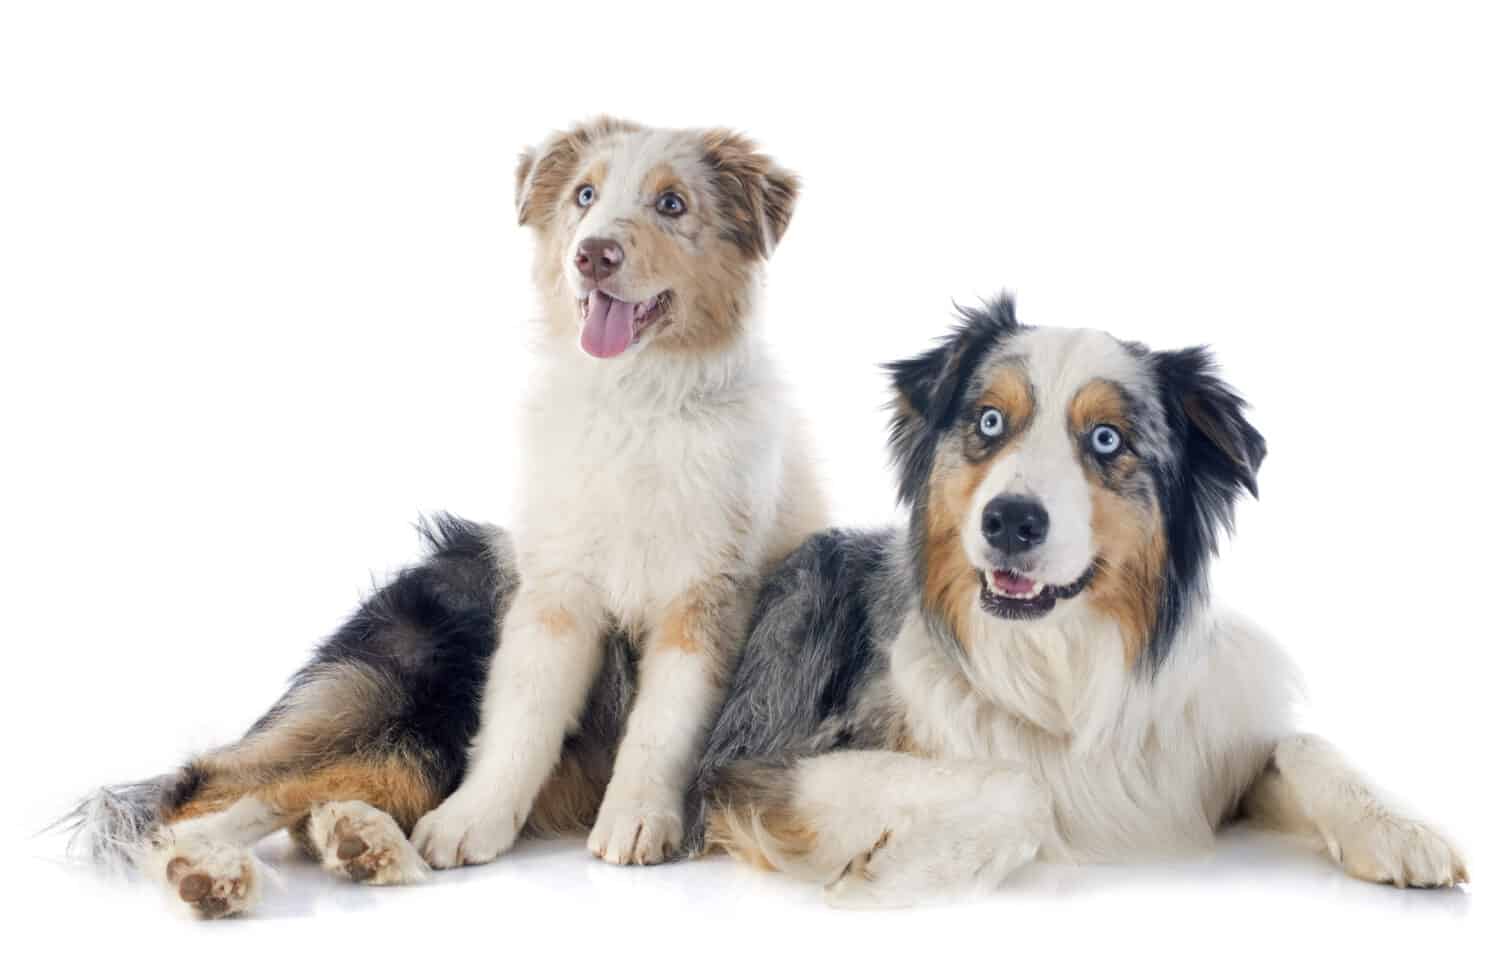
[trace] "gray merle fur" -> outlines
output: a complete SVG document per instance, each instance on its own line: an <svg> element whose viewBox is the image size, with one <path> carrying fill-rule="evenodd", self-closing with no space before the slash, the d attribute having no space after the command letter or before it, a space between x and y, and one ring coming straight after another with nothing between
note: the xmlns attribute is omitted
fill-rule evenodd
<svg viewBox="0 0 1500 967"><path fill-rule="evenodd" d="M888 748L899 732L899 710L889 688L887 650L909 611L921 607L918 591L925 575L925 513L935 455L943 435L950 433L984 387L973 385L975 372L1024 327L1017 322L1012 300L1005 296L978 309L961 310L959 324L930 352L887 366L895 393L889 447L899 479L898 499L911 509L906 533L833 530L813 536L781 565L764 587L722 711L710 733L687 804L685 848L690 854L703 850L708 813L734 773L789 766L794 760L842 748ZM1156 353L1130 343L1156 386L1157 399L1140 411L1150 443L1142 453L1166 527L1168 565L1157 620L1139 671L1149 675L1167 656L1185 615L1201 598L1218 533L1232 526L1234 501L1243 493L1256 494L1255 474L1266 452L1265 440L1244 418L1244 401L1216 375L1210 354L1202 348ZM962 662L964 653L941 615L923 613L927 627Z"/></svg>

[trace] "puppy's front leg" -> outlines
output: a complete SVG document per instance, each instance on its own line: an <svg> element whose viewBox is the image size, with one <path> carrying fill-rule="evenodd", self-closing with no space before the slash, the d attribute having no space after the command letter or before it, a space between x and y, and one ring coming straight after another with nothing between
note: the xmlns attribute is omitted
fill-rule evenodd
<svg viewBox="0 0 1500 967"><path fill-rule="evenodd" d="M558 761L565 735L575 726L601 664L606 614L596 592L583 580L526 577L502 625L499 644L487 680L479 734L471 747L466 775L459 789L415 825L411 840L431 866L442 868L489 862L509 848L527 819L538 792Z"/></svg>
<svg viewBox="0 0 1500 967"><path fill-rule="evenodd" d="M596 857L618 864L655 864L669 857L681 843L683 829L682 812L685 789L722 696L729 659L743 632L746 596L735 582L726 581L693 589L675 599L646 639L641 663L639 688L615 762L614 772L587 844Z"/></svg>
<svg viewBox="0 0 1500 967"><path fill-rule="evenodd" d="M1304 734L1287 737L1276 744L1270 762L1245 797L1243 811L1251 822L1282 832L1313 836L1351 876L1374 882L1417 887L1450 886L1467 881L1467 871L1457 850L1432 828L1400 814L1387 805L1345 761L1332 745L1318 736Z"/></svg>

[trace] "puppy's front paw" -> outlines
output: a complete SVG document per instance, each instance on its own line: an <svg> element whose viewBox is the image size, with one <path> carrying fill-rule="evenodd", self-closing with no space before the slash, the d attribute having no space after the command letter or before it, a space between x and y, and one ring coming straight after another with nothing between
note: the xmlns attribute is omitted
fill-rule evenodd
<svg viewBox="0 0 1500 967"><path fill-rule="evenodd" d="M424 859L434 868L452 868L465 865L477 865L491 862L513 845L524 817L518 817L515 810L506 802L484 802L460 789L436 809L424 816L414 827L411 842Z"/></svg>
<svg viewBox="0 0 1500 967"><path fill-rule="evenodd" d="M323 802L310 815L308 833L320 852L322 865L329 871L357 882L373 885L398 885L422 882L429 877L429 868L392 817L380 810L361 801Z"/></svg>
<svg viewBox="0 0 1500 967"><path fill-rule="evenodd" d="M1374 814L1338 830L1325 832L1326 845L1331 855L1350 875L1367 881L1405 887L1443 887L1468 882L1468 874L1463 860L1456 849L1440 834L1422 823L1389 814Z"/></svg>
<svg viewBox="0 0 1500 967"><path fill-rule="evenodd" d="M588 838L588 848L596 857L618 865L650 865L659 863L668 858L676 851L682 841L683 825L680 813L668 807L639 802L613 807L606 801Z"/></svg>

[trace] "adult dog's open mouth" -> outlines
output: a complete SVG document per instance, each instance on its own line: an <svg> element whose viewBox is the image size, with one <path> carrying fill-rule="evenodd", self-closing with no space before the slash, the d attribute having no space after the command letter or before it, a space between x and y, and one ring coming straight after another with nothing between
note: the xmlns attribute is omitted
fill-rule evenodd
<svg viewBox="0 0 1500 967"><path fill-rule="evenodd" d="M627 302L596 288L578 302L583 323L580 344L587 353L598 358L610 358L620 355L636 342L646 330L664 315L671 302L672 293L668 289L643 302Z"/></svg>
<svg viewBox="0 0 1500 967"><path fill-rule="evenodd" d="M1039 617L1051 611L1059 601L1074 597L1086 589L1097 569L1091 565L1079 579L1067 585L1042 584L1015 571L1000 569L978 572L980 583L980 605L988 614L1005 619L1021 620Z"/></svg>

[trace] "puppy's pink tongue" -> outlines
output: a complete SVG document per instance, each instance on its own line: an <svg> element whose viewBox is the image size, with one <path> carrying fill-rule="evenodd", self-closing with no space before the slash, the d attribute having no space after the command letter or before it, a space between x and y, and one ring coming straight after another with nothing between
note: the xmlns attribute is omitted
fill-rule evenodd
<svg viewBox="0 0 1500 967"><path fill-rule="evenodd" d="M598 358L616 357L630 347L634 338L634 318L637 304L617 300L598 290L589 293L587 312L580 339L581 346L587 353Z"/></svg>

